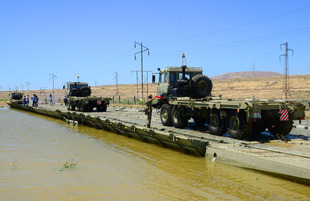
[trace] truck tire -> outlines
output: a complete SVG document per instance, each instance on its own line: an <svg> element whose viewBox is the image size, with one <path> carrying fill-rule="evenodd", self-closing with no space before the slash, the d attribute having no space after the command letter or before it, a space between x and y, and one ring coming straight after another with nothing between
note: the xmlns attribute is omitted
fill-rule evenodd
<svg viewBox="0 0 310 201"><path fill-rule="evenodd" d="M293 120L291 119L288 121L279 121L268 126L268 131L273 135L279 134L284 136L290 133L293 127Z"/></svg>
<svg viewBox="0 0 310 201"><path fill-rule="evenodd" d="M227 131L230 136L235 139L243 139L249 136L249 135L251 131L251 127L246 121L246 119L244 111L240 111L238 114L237 111L232 111L228 113L227 122Z"/></svg>
<svg viewBox="0 0 310 201"><path fill-rule="evenodd" d="M225 120L221 117L220 112L218 109L213 109L211 113L210 112L210 117L207 118L208 130L209 130L211 134L221 136L225 134L227 130L226 127Z"/></svg>
<svg viewBox="0 0 310 201"><path fill-rule="evenodd" d="M85 86L80 88L80 93L81 97L85 97L90 96L91 92L91 91L90 87L87 87Z"/></svg>
<svg viewBox="0 0 310 201"><path fill-rule="evenodd" d="M161 121L164 126L170 126L172 125L171 118L171 106L168 104L163 104L161 108L161 114L160 112Z"/></svg>
<svg viewBox="0 0 310 201"><path fill-rule="evenodd" d="M179 107L177 106L173 106L171 114L171 117L172 125L177 128L183 128L187 125L188 121L188 118L183 117L182 112L181 112Z"/></svg>
<svg viewBox="0 0 310 201"><path fill-rule="evenodd" d="M210 95L212 90L212 81L207 76L200 74L198 75L197 75L192 78L191 97L194 98L203 98Z"/></svg>
<svg viewBox="0 0 310 201"><path fill-rule="evenodd" d="M262 133L262 132L266 130L267 126L262 122L256 122L252 123L252 131L253 135L258 135Z"/></svg>
<svg viewBox="0 0 310 201"><path fill-rule="evenodd" d="M106 112L107 108L107 105L104 104L102 107L102 111L101 109L102 112Z"/></svg>

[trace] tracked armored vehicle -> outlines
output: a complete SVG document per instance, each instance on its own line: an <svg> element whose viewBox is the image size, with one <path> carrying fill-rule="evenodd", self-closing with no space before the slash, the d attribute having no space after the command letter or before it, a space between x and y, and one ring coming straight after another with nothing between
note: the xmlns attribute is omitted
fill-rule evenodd
<svg viewBox="0 0 310 201"><path fill-rule="evenodd" d="M110 98L91 96L91 89L87 82L68 82L67 85L67 109L70 110L74 111L76 109L79 111L85 112L89 112L93 111L93 108L96 108L97 112L104 112L107 110L107 106L109 105Z"/></svg>
<svg viewBox="0 0 310 201"><path fill-rule="evenodd" d="M251 134L259 134L267 129L271 134L283 136L288 135L293 126L293 120L302 119L304 118L305 105L299 102L284 100L256 100L222 99L222 96L216 97L211 95L212 89L212 81L206 76L202 74L202 69L183 65L180 67L168 67L162 70L159 69L159 81L157 89L158 102L152 106L161 110L160 116L162 124L166 126L173 126L179 128L183 128L187 126L189 119L193 119L195 123L204 126L206 123L211 134L220 135L227 133L233 138L238 139L243 139L247 137ZM155 78L153 75L153 83Z"/></svg>

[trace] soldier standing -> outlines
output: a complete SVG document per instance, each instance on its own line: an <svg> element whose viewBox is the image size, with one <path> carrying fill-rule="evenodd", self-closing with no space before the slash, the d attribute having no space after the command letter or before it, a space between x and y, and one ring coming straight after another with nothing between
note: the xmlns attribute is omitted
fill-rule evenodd
<svg viewBox="0 0 310 201"><path fill-rule="evenodd" d="M146 109L145 113L147 116L147 128L150 128L152 115L152 101L156 98L153 98L151 94L150 96L149 94L148 99L146 103L147 108Z"/></svg>

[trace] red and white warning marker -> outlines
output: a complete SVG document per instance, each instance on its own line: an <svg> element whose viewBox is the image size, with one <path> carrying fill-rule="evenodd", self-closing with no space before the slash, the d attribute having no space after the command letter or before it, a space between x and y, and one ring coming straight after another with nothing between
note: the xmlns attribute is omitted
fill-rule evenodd
<svg viewBox="0 0 310 201"><path fill-rule="evenodd" d="M287 110L280 110L280 115L281 113L280 120L281 121L289 121L289 111Z"/></svg>

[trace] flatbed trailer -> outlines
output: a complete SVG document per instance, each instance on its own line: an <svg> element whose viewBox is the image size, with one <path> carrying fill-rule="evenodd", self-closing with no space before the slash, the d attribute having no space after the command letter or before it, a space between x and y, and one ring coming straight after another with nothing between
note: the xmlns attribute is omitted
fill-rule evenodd
<svg viewBox="0 0 310 201"><path fill-rule="evenodd" d="M299 102L288 100L246 99L242 100L238 99L223 99L220 97L209 96L201 99L195 99L187 97L171 97L161 108L161 120L164 125L169 126L173 125L174 127L181 128L186 126L190 118L193 118L196 123L204 126L206 122L210 133L216 135L222 135L227 132L231 137L238 139L243 139L247 137L251 134L259 134L267 129L268 129L271 134L278 135L282 137L290 132L293 126L293 120L297 120L304 119L305 115L305 105Z"/></svg>

